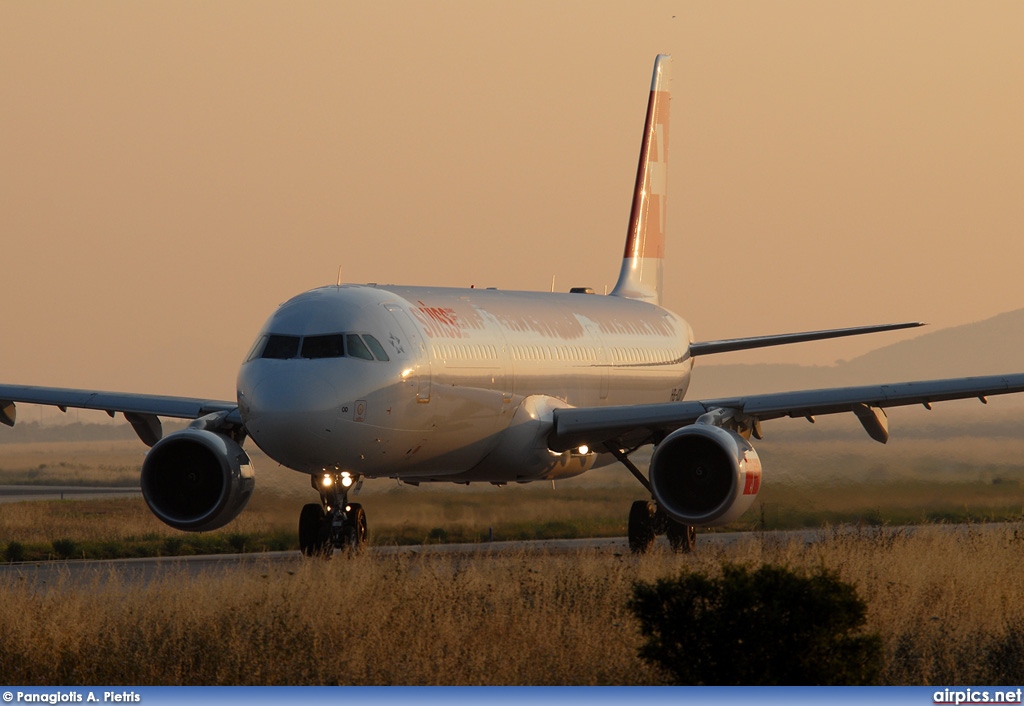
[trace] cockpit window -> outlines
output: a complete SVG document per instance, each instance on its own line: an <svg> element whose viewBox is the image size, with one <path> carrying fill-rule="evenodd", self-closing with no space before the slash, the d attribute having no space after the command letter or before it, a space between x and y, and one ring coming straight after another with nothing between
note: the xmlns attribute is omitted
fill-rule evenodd
<svg viewBox="0 0 1024 706"><path fill-rule="evenodd" d="M347 334L347 343L348 355L352 357L368 360L374 360L373 356L370 351L359 336L355 334Z"/></svg>
<svg viewBox="0 0 1024 706"><path fill-rule="evenodd" d="M344 334L331 334L333 335L312 336L308 336L303 339L301 350L301 357L312 359L344 357Z"/></svg>
<svg viewBox="0 0 1024 706"><path fill-rule="evenodd" d="M270 335L261 357L272 359L288 359L296 357L298 353L300 338L296 336L274 335Z"/></svg>
<svg viewBox="0 0 1024 706"><path fill-rule="evenodd" d="M390 359L385 350L378 340L371 335L365 334L363 338L366 344L370 349L376 358L381 361L389 361Z"/></svg>
<svg viewBox="0 0 1024 706"><path fill-rule="evenodd" d="M378 340L369 334L337 333L302 337L298 336L274 334L261 336L251 350L246 362L259 358L280 360L300 358L307 359L322 359L348 357L371 361L375 360L390 361L389 357Z"/></svg>
<svg viewBox="0 0 1024 706"><path fill-rule="evenodd" d="M252 347L244 362L249 362L261 356L264 346L267 340L267 336L264 335L259 337Z"/></svg>

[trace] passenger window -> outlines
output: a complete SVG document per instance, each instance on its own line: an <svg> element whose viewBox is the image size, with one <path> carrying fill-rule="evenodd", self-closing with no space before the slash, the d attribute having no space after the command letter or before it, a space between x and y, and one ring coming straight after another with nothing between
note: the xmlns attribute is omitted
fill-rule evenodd
<svg viewBox="0 0 1024 706"><path fill-rule="evenodd" d="M296 336L270 335L261 357L267 359L288 359L296 357L298 353L300 339Z"/></svg>
<svg viewBox="0 0 1024 706"><path fill-rule="evenodd" d="M365 334L363 338L366 344L370 349L376 358L381 361L390 361L389 357L383 347L377 339L371 335Z"/></svg>
<svg viewBox="0 0 1024 706"><path fill-rule="evenodd" d="M331 334L333 335L309 336L305 337L302 344L302 350L301 357L311 359L336 358L344 356L344 334Z"/></svg>
<svg viewBox="0 0 1024 706"><path fill-rule="evenodd" d="M368 360L373 360L373 356L360 337L354 334L348 334L347 339L348 355L352 357Z"/></svg>

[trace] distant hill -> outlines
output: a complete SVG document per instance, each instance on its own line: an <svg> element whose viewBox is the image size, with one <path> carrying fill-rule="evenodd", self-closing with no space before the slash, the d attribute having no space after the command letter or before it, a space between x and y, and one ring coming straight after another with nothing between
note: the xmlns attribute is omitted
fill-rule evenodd
<svg viewBox="0 0 1024 706"><path fill-rule="evenodd" d="M852 360L829 366L808 366L776 364L746 365L713 364L713 358L697 361L687 399L697 399L780 391L966 376L1024 372L1024 308L975 323L933 331L908 340L880 348Z"/></svg>

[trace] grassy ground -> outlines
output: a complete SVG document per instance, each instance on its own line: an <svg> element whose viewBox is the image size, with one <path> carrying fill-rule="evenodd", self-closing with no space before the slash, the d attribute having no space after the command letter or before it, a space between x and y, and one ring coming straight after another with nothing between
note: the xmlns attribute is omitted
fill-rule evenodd
<svg viewBox="0 0 1024 706"><path fill-rule="evenodd" d="M585 552L570 555L500 554L487 557L357 557L349 561L305 562L295 571L272 566L203 576L169 575L147 586L125 585L115 576L85 588L61 584L41 593L25 579L0 586L0 671L10 683L214 684L658 684L664 677L636 657L641 638L625 604L634 583L689 570L716 572L723 561L831 568L856 585L869 604L869 629L880 632L886 645L886 684L1017 683L1024 674L1024 585L1017 573L1024 544L1024 525L1018 522L995 528L927 526L910 535L873 525L972 518L1019 520L1024 502L1024 443L1016 438L958 437L948 431L878 446L858 437L779 435L757 445L767 472L758 503L736 527L760 529L850 522L855 529L833 532L823 543L779 542L761 531L726 549L700 548L691 557L659 552L643 557ZM401 486L392 481L367 482L358 500L368 509L372 540L381 543L524 537L624 535L627 506L643 492L626 473L608 469L559 483L509 487ZM53 557L197 553L294 547L299 508L316 497L306 479L257 456L258 488L250 506L223 531L198 535L177 532L156 521L140 499L0 504L0 548ZM0 449L0 482L134 484L143 449L135 441L3 445Z"/></svg>
<svg viewBox="0 0 1024 706"><path fill-rule="evenodd" d="M0 445L0 485L65 485L138 487L139 471L147 449L136 440L126 440L8 443Z"/></svg>
<svg viewBox="0 0 1024 706"><path fill-rule="evenodd" d="M1024 535L1019 525L994 528L923 527L911 534L874 529L835 532L819 543L775 541L770 534L752 533L748 540L719 550L705 549L687 557L661 552L642 557L591 552L562 555L507 553L475 557L427 556L364 556L330 562L311 560L287 571L269 565L196 576L171 574L144 586L122 584L114 575L85 588L61 584L40 592L27 580L12 579L0 588L6 598L0 605L0 671L11 684L659 684L665 677L636 656L641 640L635 620L625 607L634 583L689 570L717 573L723 561L831 569L853 584L868 603L868 630L880 632L885 646L884 684L1017 683L1024 672L1024 585L1018 574Z"/></svg>
<svg viewBox="0 0 1024 706"><path fill-rule="evenodd" d="M141 498L23 502L0 504L0 554L8 560L41 560L49 558L104 558L297 549L297 517L302 504L315 499L315 494L283 495L267 489L258 492L244 512L224 529L207 533L184 533L165 526L152 515ZM370 515L370 540L376 544L412 544L579 537L625 536L628 502L642 496L631 488L597 487L487 489L413 488L396 486L364 492L359 498ZM933 522L1002 522L1022 519L1021 492L1015 484L977 482L930 484L917 480L883 485L839 485L826 488L766 487L752 511L723 530L785 529L822 526L826 524L897 525ZM14 542L21 554L13 555L8 549Z"/></svg>
<svg viewBox="0 0 1024 706"><path fill-rule="evenodd" d="M1013 438L979 439L936 434L936 438L895 440L886 448L857 437L851 439L785 434L758 444L766 475L755 507L727 529L779 529L820 526L824 524L897 525L927 522L1014 521L1024 516L1024 442ZM369 517L371 542L394 544L595 536L624 536L629 503L644 496L642 488L626 472L612 466L564 482L506 486L400 485L390 480L366 481L356 500L364 505ZM301 505L317 500L307 477L281 468L256 452L257 488L253 500L237 519L218 532L199 534L178 532L155 520L140 498L0 503L0 557L30 559L188 554L297 548L296 527ZM144 448L136 441L107 441L8 443L0 446L0 483L110 485L136 485Z"/></svg>

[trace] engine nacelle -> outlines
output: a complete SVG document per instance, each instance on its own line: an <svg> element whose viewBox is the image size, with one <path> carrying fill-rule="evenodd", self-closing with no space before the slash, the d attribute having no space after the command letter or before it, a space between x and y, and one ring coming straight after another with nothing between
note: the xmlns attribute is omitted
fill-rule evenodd
<svg viewBox="0 0 1024 706"><path fill-rule="evenodd" d="M189 531L207 531L222 527L238 515L251 497L255 483L254 472L248 456L241 446L227 436L201 429L186 429L169 435L154 445L147 455L142 467L141 484L143 495L151 511L163 522L177 529Z"/></svg>
<svg viewBox="0 0 1024 706"><path fill-rule="evenodd" d="M654 498L660 508L677 521L687 525L714 526L727 524L740 516L752 505L760 486L761 466L757 453L745 438L731 431L715 426L697 424L678 429L663 440L655 449L649 466L649 478Z"/></svg>

